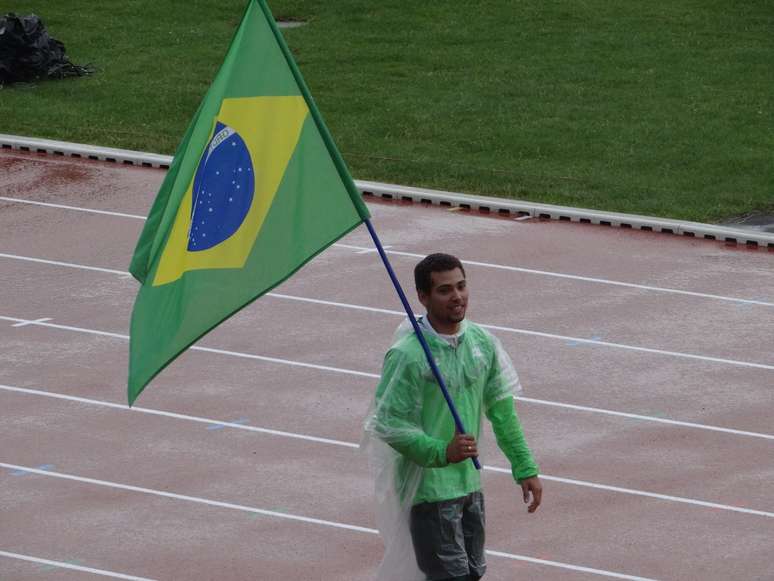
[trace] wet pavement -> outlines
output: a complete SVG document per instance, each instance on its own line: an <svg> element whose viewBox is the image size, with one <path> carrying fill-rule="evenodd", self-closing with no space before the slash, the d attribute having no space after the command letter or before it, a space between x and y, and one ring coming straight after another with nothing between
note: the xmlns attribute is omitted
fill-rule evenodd
<svg viewBox="0 0 774 581"><path fill-rule="evenodd" d="M371 579L382 552L379 537L367 530L339 528L309 519L374 528L371 480L364 456L356 448L384 351L399 320L399 303L362 227L305 266L297 275L222 325L198 344L221 352L188 351L164 371L137 401L142 410L125 409L128 322L137 284L123 273L164 171L0 151L1 195L17 201L0 201L0 325L0 462L42 469L39 475L0 467L0 550L157 579ZM490 555L488 579L582 580L624 575L642 579L767 579L774 528L773 403L774 253L715 242L599 226L489 217L435 207L369 202L374 223L407 290L417 257L441 249L464 258L471 289L470 318L493 327L514 359L526 391L518 406L525 432L545 477L545 504L529 517L509 476L490 469L507 467L488 430L482 445L490 549L544 563ZM0 579L83 578L72 572L0 556Z"/></svg>

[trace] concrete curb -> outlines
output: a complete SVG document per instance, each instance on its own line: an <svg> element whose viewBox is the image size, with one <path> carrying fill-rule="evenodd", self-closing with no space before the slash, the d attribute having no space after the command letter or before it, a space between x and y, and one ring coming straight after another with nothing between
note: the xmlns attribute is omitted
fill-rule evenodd
<svg viewBox="0 0 774 581"><path fill-rule="evenodd" d="M355 184L364 196L453 207L509 216L520 216L621 227L686 236L774 250L774 234L715 225L628 214L599 211L490 197L476 196L457 193L357 180ZM171 156L43 139L0 134L0 148L12 149L141 166L167 169L173 160Z"/></svg>

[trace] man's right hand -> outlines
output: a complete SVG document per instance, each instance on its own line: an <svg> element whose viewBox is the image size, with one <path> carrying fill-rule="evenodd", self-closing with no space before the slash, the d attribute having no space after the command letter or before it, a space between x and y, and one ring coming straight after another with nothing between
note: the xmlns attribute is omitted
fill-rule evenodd
<svg viewBox="0 0 774 581"><path fill-rule="evenodd" d="M446 451L446 455L448 463L458 463L470 458L478 456L477 445L475 439L472 435L456 433L453 439L448 445Z"/></svg>

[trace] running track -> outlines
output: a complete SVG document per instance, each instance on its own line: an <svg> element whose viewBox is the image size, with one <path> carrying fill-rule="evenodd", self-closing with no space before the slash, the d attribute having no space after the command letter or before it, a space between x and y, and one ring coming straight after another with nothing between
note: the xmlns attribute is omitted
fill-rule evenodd
<svg viewBox="0 0 774 581"><path fill-rule="evenodd" d="M125 404L128 321L137 285L124 271L162 175L162 171L4 151L0 162L0 580L100 578L176 580L210 579L369 580L382 553L372 514L371 483L365 459L356 447L383 353L400 318L400 305L364 229L359 229L315 259L295 277L221 326L162 373L129 411ZM711 242L603 227L479 216L440 208L370 203L374 222L408 291L416 258L440 250L457 254L466 261L471 291L470 319L490 326L513 356L526 390L518 406L529 442L544 473L544 506L529 516L489 432L483 442L490 580L660 579L681 580L774 579L771 562L774 534L773 391L774 254Z"/></svg>

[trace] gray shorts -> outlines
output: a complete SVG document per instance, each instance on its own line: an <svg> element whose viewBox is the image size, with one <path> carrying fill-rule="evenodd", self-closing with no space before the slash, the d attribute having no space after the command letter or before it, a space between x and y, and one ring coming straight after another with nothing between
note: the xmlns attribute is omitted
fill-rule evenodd
<svg viewBox="0 0 774 581"><path fill-rule="evenodd" d="M485 515L483 494L479 491L456 499L437 502L420 503L413 506L411 510L410 529L418 566L429 580L451 579L470 575L476 578L483 576L486 570L484 546L485 538Z"/></svg>

